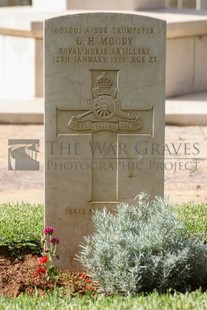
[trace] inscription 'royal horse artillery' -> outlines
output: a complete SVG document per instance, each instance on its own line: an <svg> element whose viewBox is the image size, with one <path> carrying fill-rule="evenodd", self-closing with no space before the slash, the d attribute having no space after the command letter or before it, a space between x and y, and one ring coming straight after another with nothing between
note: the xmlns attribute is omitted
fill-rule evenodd
<svg viewBox="0 0 207 310"><path fill-rule="evenodd" d="M119 130L136 131L142 127L142 122L139 116L132 115L121 110L121 101L117 97L118 89L112 87L113 82L105 70L96 80L97 87L92 89L93 100L88 100L88 105L90 105L90 110L79 115L72 117L68 124L71 129L79 131L87 130L91 130L93 132L104 130L114 131L116 132Z"/></svg>

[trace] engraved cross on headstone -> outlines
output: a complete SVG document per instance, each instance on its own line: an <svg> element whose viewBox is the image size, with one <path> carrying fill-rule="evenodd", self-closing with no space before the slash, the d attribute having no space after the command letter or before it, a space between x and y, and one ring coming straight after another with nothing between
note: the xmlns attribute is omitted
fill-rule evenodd
<svg viewBox="0 0 207 310"><path fill-rule="evenodd" d="M131 113L122 110L121 106L121 102L118 96L118 79L119 71L110 70L106 71L91 70L92 80L92 99L88 99L89 110L82 112L72 116L68 121L68 128L76 134L90 133L91 135L92 166L94 169L94 163L98 163L98 168L92 170L92 182L91 199L90 203L94 206L98 203L99 205L103 203L105 207L114 204L116 204L119 200L118 177L118 171L119 155L124 155L119 152L120 146L118 142L118 135L131 133L135 134L139 134L141 129L143 133L143 124L139 111L134 111ZM61 131L57 137L61 138Z"/></svg>

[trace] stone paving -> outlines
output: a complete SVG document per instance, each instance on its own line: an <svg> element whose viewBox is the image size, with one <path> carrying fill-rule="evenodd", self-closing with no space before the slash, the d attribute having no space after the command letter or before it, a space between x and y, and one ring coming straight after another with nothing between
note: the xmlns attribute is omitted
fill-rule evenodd
<svg viewBox="0 0 207 310"><path fill-rule="evenodd" d="M43 125L0 125L0 137L1 141L0 154L0 178L1 182L0 191L0 203L9 202L19 202L23 201L33 203L39 203L44 204L44 177L43 152L44 148L43 139ZM152 169L165 169L165 196L169 197L169 200L174 203L190 202L191 201L197 203L207 202L207 126L191 126L186 127L166 126L165 167L157 166L152 162ZM40 139L40 169L37 171L18 171L8 170L8 139Z"/></svg>
<svg viewBox="0 0 207 310"><path fill-rule="evenodd" d="M43 163L43 125L0 125L0 137L1 141L0 156L0 178L1 182L0 191L0 203L5 202L13 202L22 201L34 203L42 203L43 205L44 200ZM40 167L39 171L18 171L8 170L8 139L40 139Z"/></svg>
<svg viewBox="0 0 207 310"><path fill-rule="evenodd" d="M165 196L168 196L170 201L179 203L192 201L198 203L207 202L207 126L202 126L182 127L166 126L166 142L168 147L165 153ZM173 162L175 166L172 166Z"/></svg>

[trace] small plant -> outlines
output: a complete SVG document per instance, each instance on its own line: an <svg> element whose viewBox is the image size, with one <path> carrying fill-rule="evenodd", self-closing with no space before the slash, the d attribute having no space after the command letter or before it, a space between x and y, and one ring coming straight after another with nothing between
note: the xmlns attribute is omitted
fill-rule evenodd
<svg viewBox="0 0 207 310"><path fill-rule="evenodd" d="M157 198L150 202L146 195L143 194L138 196L138 203L132 206L125 203L119 204L114 215L107 211L106 209L102 212L96 211L93 216L93 220L95 228L95 233L91 236L85 237L81 252L78 258L88 273L93 279L98 281L103 291L110 293L119 292L125 294L136 294L142 292L150 292L155 289L161 293L165 292L169 289L183 291L201 286L205 286L207 281L207 252L203 243L198 239L190 238L186 227L181 223L173 212L171 207L164 199Z"/></svg>
<svg viewBox="0 0 207 310"><path fill-rule="evenodd" d="M43 247L43 251L42 255L39 259L38 262L39 266L36 269L35 277L43 273L47 273L48 280L56 280L58 277L58 272L54 265L54 259L59 259L59 257L56 252L57 252L57 247L59 243L59 239L55 237L52 237L52 236L54 232L54 228L52 227L48 227L43 230L43 237L41 241L41 243Z"/></svg>

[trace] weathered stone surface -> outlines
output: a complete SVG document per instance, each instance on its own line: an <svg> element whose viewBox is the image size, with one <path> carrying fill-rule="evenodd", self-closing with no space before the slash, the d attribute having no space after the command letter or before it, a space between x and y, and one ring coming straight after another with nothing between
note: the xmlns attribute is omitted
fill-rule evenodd
<svg viewBox="0 0 207 310"><path fill-rule="evenodd" d="M79 248L79 243L83 236L92 232L91 215L93 209L112 208L120 201L132 202L135 196L144 190L152 197L156 195L163 195L164 186L163 155L164 133L164 117L165 45L165 22L157 19L129 14L107 13L89 13L65 16L47 20L45 27L45 130L45 139L46 171L45 184L46 206L46 225L54 226L61 241L59 266L73 270L80 270L80 265L73 259Z"/></svg>

